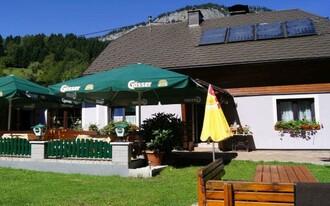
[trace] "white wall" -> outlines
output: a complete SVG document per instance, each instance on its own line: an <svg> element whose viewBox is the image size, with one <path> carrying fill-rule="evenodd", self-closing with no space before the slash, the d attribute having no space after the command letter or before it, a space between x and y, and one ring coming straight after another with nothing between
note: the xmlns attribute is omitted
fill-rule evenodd
<svg viewBox="0 0 330 206"><path fill-rule="evenodd" d="M288 95L266 96L242 97L236 97L235 100L239 117L242 125L249 125L253 134L255 145L257 149L330 149L330 94L315 94L311 95ZM274 126L277 120L276 111L276 99L281 98L285 98L289 99L294 98L309 98L314 97L315 112L316 120L323 124L324 128L320 130L309 140L298 138L294 138L287 135L283 137L280 136L278 131L274 131Z"/></svg>
<svg viewBox="0 0 330 206"><path fill-rule="evenodd" d="M88 130L89 123L90 124L96 124L99 128L103 128L108 122L108 108L107 106L97 105L91 105L83 104L82 107L82 126L84 130Z"/></svg>
<svg viewBox="0 0 330 206"><path fill-rule="evenodd" d="M105 126L108 122L108 107L99 105L88 105L83 104L82 109L82 125L84 130L88 130L88 125L91 124L97 124L99 128L101 128ZM179 115L176 117L181 118L182 114L181 113L181 104L172 104L170 105L158 105L142 106L141 109L141 122L146 119L152 117L152 114L160 112L169 113L173 113ZM136 123L138 123L138 118L139 112L138 105L136 108Z"/></svg>

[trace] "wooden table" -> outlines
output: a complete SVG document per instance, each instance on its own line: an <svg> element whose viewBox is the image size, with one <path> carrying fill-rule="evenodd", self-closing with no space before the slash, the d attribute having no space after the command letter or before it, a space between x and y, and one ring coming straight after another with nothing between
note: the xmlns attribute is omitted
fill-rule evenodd
<svg viewBox="0 0 330 206"><path fill-rule="evenodd" d="M303 182L317 182L317 180L308 169L304 166L288 166L268 165L257 165L256 170L254 178L254 182L279 182L284 183Z"/></svg>

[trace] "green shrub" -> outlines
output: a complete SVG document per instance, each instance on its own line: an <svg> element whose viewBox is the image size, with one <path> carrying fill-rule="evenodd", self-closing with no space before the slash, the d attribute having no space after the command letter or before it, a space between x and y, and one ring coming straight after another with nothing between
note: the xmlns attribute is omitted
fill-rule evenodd
<svg viewBox="0 0 330 206"><path fill-rule="evenodd" d="M183 142L184 132L185 130L185 126L181 119L176 117L175 114L166 113L156 113L152 115L152 118L149 118L143 121L140 132L141 135L145 140L147 142L155 141L156 137L161 134L164 135L163 131L170 131L171 140L168 144L168 146L166 150L167 152L172 150L175 146L181 146Z"/></svg>
<svg viewBox="0 0 330 206"><path fill-rule="evenodd" d="M155 130L153 134L155 135L155 139L152 139L147 145L147 149L149 150L162 151L166 152L167 151L171 151L173 148L172 141L173 143L173 135L171 130Z"/></svg>

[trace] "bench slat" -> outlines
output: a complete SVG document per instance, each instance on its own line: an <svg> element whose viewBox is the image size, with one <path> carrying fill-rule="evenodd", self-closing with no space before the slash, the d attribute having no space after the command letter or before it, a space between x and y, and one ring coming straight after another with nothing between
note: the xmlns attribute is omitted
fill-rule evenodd
<svg viewBox="0 0 330 206"><path fill-rule="evenodd" d="M206 190L206 198L209 199L224 199L225 197L224 191L208 190Z"/></svg>
<svg viewBox="0 0 330 206"><path fill-rule="evenodd" d="M279 175L277 166L273 166L275 165L271 166L270 167L271 178L272 182L280 182L280 177Z"/></svg>
<svg viewBox="0 0 330 206"><path fill-rule="evenodd" d="M257 191L268 192L272 191L285 192L294 192L294 185L290 183L260 183L250 182L232 181L228 181L208 180L206 184L206 189L209 190L211 189L216 190L224 190L224 185L227 181L228 182L232 183L233 187L234 190L243 191Z"/></svg>
<svg viewBox="0 0 330 206"><path fill-rule="evenodd" d="M249 202L235 201L235 206L294 206L294 203L279 203L263 202Z"/></svg>
<svg viewBox="0 0 330 206"><path fill-rule="evenodd" d="M203 177L209 173L217 167L221 162L221 161L222 160L218 159L216 160L204 167L201 171L201 173Z"/></svg>
<svg viewBox="0 0 330 206"><path fill-rule="evenodd" d="M294 171L292 166L284 166L287 173L288 174L289 182L299 182L299 181Z"/></svg>
<svg viewBox="0 0 330 206"><path fill-rule="evenodd" d="M292 167L297 177L299 182L307 182L308 180L306 176L302 170L302 168L298 166L293 166L295 167Z"/></svg>
<svg viewBox="0 0 330 206"><path fill-rule="evenodd" d="M306 180L306 182L318 182L317 180L309 170L304 166L297 166L300 170L301 173L303 173L306 179L303 180ZM302 182L304 181L299 181Z"/></svg>
<svg viewBox="0 0 330 206"><path fill-rule="evenodd" d="M271 182L270 170L270 166L269 165L265 165L263 168L264 176L263 174L262 182Z"/></svg>
<svg viewBox="0 0 330 206"><path fill-rule="evenodd" d="M218 159L208 165L202 170L201 170L200 174L202 178L204 178L209 175L212 171L216 169L220 166L222 166L222 168L224 168L223 165L222 159Z"/></svg>
<svg viewBox="0 0 330 206"><path fill-rule="evenodd" d="M266 202L290 202L288 203L294 202L294 193L286 193L268 192L258 192L260 191L254 192L245 192L235 191L235 200L255 201Z"/></svg>
<svg viewBox="0 0 330 206"><path fill-rule="evenodd" d="M289 178L287 173L284 167L278 167L279 174L280 178L280 182L289 182Z"/></svg>
<svg viewBox="0 0 330 206"><path fill-rule="evenodd" d="M220 180L223 175L225 174L225 170L222 169L224 168L219 168L210 173L202 179L206 180L204 181L213 180Z"/></svg>
<svg viewBox="0 0 330 206"><path fill-rule="evenodd" d="M257 165L255 174L254 178L254 182L261 182L262 180L261 181L262 176L262 172L263 166L261 165Z"/></svg>
<svg viewBox="0 0 330 206"><path fill-rule="evenodd" d="M223 200L207 200L206 203L207 206L226 206Z"/></svg>

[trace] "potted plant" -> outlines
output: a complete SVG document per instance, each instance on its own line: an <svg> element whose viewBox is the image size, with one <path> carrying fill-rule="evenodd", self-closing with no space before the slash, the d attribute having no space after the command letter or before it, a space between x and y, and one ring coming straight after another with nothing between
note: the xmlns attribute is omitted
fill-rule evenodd
<svg viewBox="0 0 330 206"><path fill-rule="evenodd" d="M250 129L250 126L246 125L242 126L241 127L241 131L243 135L253 134L252 133Z"/></svg>
<svg viewBox="0 0 330 206"><path fill-rule="evenodd" d="M140 134L144 139L146 143L147 141L147 145L149 152L152 148L156 148L152 145L158 145L162 143L161 147L157 146L157 150L162 151L166 153L170 152L177 146L182 146L183 142L185 128L184 124L181 119L176 117L175 114L165 113L154 113L151 118L144 120L141 126ZM165 144L163 140L166 139L166 143Z"/></svg>
<svg viewBox="0 0 330 206"><path fill-rule="evenodd" d="M90 131L94 131L98 133L99 131L97 124L91 123L90 123L88 127L89 132Z"/></svg>
<svg viewBox="0 0 330 206"><path fill-rule="evenodd" d="M108 124L101 129L100 130L100 134L103 135L108 135L110 136L111 142L116 141L117 137L116 136L115 129L115 125L114 121L110 121Z"/></svg>
<svg viewBox="0 0 330 206"><path fill-rule="evenodd" d="M115 141L118 139L116 133L115 128L121 125L125 125L125 129L124 138L121 139L124 141L134 141L135 136L137 132L138 128L136 125L132 124L125 120L121 120L123 121L110 121L106 126L102 128L100 132L103 134L107 134L110 135L111 141Z"/></svg>
<svg viewBox="0 0 330 206"><path fill-rule="evenodd" d="M152 133L155 135L155 138L151 140L151 141L147 143L146 151L146 155L148 160L152 166L156 166L161 165L165 152L169 150L171 146L171 142L173 137L172 131L170 130L157 130Z"/></svg>

